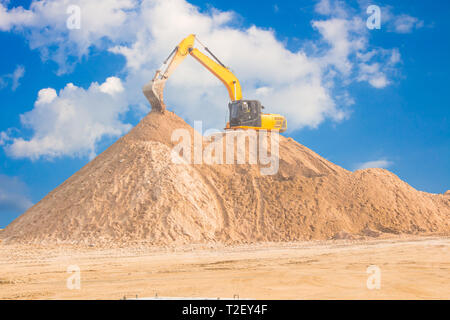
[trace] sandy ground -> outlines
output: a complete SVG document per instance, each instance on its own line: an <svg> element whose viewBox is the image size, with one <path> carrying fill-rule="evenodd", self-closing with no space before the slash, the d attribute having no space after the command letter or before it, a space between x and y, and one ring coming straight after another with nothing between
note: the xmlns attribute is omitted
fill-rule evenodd
<svg viewBox="0 0 450 320"><path fill-rule="evenodd" d="M434 237L387 240L351 241L346 240L253 245L233 247L166 249L128 248L115 249L21 246L0 244L0 299L115 299L139 297L196 297L231 298L236 295L241 299L249 298L264 299L450 299L450 238L438 238ZM381 289L368 290L366 282L370 275L366 272L369 265L377 265L381 272ZM81 289L67 289L67 280L72 274L66 273L69 265L77 265L80 269Z"/></svg>

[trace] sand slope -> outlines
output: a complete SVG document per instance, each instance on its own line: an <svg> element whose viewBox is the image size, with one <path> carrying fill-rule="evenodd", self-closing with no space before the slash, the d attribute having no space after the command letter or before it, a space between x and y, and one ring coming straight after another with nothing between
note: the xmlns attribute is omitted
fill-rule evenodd
<svg viewBox="0 0 450 320"><path fill-rule="evenodd" d="M425 193L416 190L388 171L381 169L369 169L350 172L328 161L291 139L280 137L280 168L276 175L262 176L258 165L196 165L171 163L170 155L173 144L170 140L173 129L185 128L194 134L193 129L172 112L163 113L151 112L132 130L8 226L0 235L7 242L113 243L119 245L137 241L144 241L151 245L172 245L217 242L231 244L265 241L290 241L316 239L374 237L386 234L450 234L450 196Z"/></svg>

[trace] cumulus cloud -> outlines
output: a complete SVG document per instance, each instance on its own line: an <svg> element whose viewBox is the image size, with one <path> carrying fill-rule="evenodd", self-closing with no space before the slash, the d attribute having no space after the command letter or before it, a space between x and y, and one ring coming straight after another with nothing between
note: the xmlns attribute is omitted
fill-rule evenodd
<svg viewBox="0 0 450 320"><path fill-rule="evenodd" d="M364 36L364 26L361 18L356 18L349 20L338 18L330 18L332 19L315 21L312 24L320 33L325 41L330 45L330 49L321 57L321 61L324 67L334 66L342 75L348 76L352 72L353 64L350 59L352 58L355 53L364 51L366 46L367 40Z"/></svg>
<svg viewBox="0 0 450 320"><path fill-rule="evenodd" d="M382 21L386 24L388 31L398 33L404 34L413 32L414 30L422 28L424 26L424 22L417 18L407 14L396 14L391 6L388 6L381 8Z"/></svg>
<svg viewBox="0 0 450 320"><path fill-rule="evenodd" d="M137 1L131 0L43 0L41 1L32 1L29 8L16 7L8 10L4 5L0 3L0 30L5 31L13 30L22 33L27 39L31 48L39 50L43 59L50 59L58 63L58 75L73 71L74 64L68 63L68 56L75 57L77 62L84 56L88 55L91 47L104 48L113 41L124 42L132 31L133 10L137 5ZM79 6L81 10L81 16L82 27L78 29L69 29L66 25L71 13L66 10L73 5ZM125 24L128 28L122 28Z"/></svg>
<svg viewBox="0 0 450 320"><path fill-rule="evenodd" d="M328 68L333 67L332 71L339 72L347 83L353 80L361 82L366 82L376 89L384 88L392 82L389 78L395 77L396 73L396 65L401 61L400 54L397 48L387 49L370 46L369 41L369 31L366 27L366 23L363 17L355 15L354 10L341 1L322 0L317 3L315 8L317 12L329 17L325 20L313 21L312 25L319 31L323 38L323 40L329 44L329 49L320 59L324 68Z"/></svg>
<svg viewBox="0 0 450 320"><path fill-rule="evenodd" d="M21 9L1 11L8 17L2 28L23 33L29 41L31 48L40 50L42 56L58 62L60 74L71 70L70 57L81 57L89 54L91 48L106 49L125 58L124 79L120 83L124 90L118 95L122 100L116 101L109 89L101 89L99 85L87 91L70 84L58 94L52 89L43 89L42 96L51 102L40 102L41 93L32 111L22 116L22 123L35 131L32 139L15 138L7 148L11 155L21 157L57 156L92 153L102 135L123 133L126 126L116 119L127 109L126 105L139 105L142 111L148 110L148 104L141 91L142 86L152 78L155 71L177 43L189 33L194 33L233 70L241 82L245 99L260 99L268 112L279 113L288 117L289 130L297 130L306 126L315 128L326 120L340 121L348 116L348 106L355 102L345 87L353 81L366 82L377 89L391 84L392 71L399 60L398 50L371 47L365 22L341 1L319 1L315 11L323 16L311 22L312 29L321 37L314 43L312 52L303 47L296 51L289 50L284 43L278 40L274 31L253 26L246 28L239 26L234 12L213 9L203 11L183 0L150 0L144 1L120 0L101 0L93 2L88 0L33 1L28 10ZM229 98L222 84L193 59L188 58L172 76L166 87L165 97L167 105L188 120L203 120L206 127L223 127ZM67 30L66 23L68 5L79 5L81 9L81 30ZM107 99L111 107L109 121L104 125L94 110L101 99ZM91 119L93 124L101 123L105 128L89 134L85 126L89 124L85 119ZM60 132L68 122L64 122L66 109L71 109L70 132ZM82 138L70 136L82 132ZM118 127L112 130L113 118ZM49 110L51 115L44 116Z"/></svg>
<svg viewBox="0 0 450 320"><path fill-rule="evenodd" d="M380 159L378 160L374 160L361 163L360 163L355 166L355 170L358 170L372 168L387 168L391 166L392 166L393 162L385 159Z"/></svg>
<svg viewBox="0 0 450 320"><path fill-rule="evenodd" d="M128 110L128 106L123 96L123 87L119 78L111 77L101 84L93 82L88 89L78 87L70 83L58 93L52 87L40 90L33 109L21 116L21 122L23 126L32 130L33 134L30 139L8 137L9 142L5 148L8 155L17 158L24 158L37 159L41 157L60 157L65 155L74 156L95 156L95 146L102 138L107 136L114 137L119 136L129 130L131 126L122 122L119 117Z"/></svg>
<svg viewBox="0 0 450 320"><path fill-rule="evenodd" d="M0 214L7 213L21 213L23 212L33 205L33 204L27 195L27 186L16 177L11 177L4 175L0 175Z"/></svg>
<svg viewBox="0 0 450 320"><path fill-rule="evenodd" d="M360 61L358 64L358 74L357 81L366 81L375 88L382 89L392 82L388 79L388 75L393 76L397 74L397 66L401 61L401 56L398 49L395 48L391 50L379 49L370 51L365 54L359 54ZM380 60L384 63L376 62Z"/></svg>
<svg viewBox="0 0 450 320"><path fill-rule="evenodd" d="M5 7L3 3L0 3L0 31L8 31L17 26L21 27L22 26L26 26L31 24L34 19L33 13L28 10L26 10L22 7L13 8L9 10Z"/></svg>
<svg viewBox="0 0 450 320"><path fill-rule="evenodd" d="M14 91L19 87L20 83L20 79L23 78L23 77L25 73L25 69L22 65L18 65L12 73L6 74L0 77L0 88L3 88L8 86L9 85L11 86L11 90Z"/></svg>
<svg viewBox="0 0 450 320"><path fill-rule="evenodd" d="M344 1L328 0L321 0L316 3L315 7L315 11L323 15L333 15L338 17L345 18L348 16L348 11L343 2Z"/></svg>

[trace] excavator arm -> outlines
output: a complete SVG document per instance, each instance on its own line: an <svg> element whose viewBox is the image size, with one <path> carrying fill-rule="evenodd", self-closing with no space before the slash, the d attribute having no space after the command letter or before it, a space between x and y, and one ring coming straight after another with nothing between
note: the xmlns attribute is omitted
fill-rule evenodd
<svg viewBox="0 0 450 320"><path fill-rule="evenodd" d="M233 73L226 67L205 47L206 51L212 55L217 62L210 58L194 47L195 35L191 34L180 42L165 61L159 70L157 70L153 79L143 87L143 92L154 110L164 112L166 107L163 100L163 92L165 85L165 83L172 73L187 56L189 54L199 62L223 83L227 89L231 101L242 100L242 93L239 81Z"/></svg>
<svg viewBox="0 0 450 320"><path fill-rule="evenodd" d="M190 54L222 82L227 89L231 101L242 100L242 93L240 84L238 80L234 74L228 69L220 65L195 48L190 51Z"/></svg>

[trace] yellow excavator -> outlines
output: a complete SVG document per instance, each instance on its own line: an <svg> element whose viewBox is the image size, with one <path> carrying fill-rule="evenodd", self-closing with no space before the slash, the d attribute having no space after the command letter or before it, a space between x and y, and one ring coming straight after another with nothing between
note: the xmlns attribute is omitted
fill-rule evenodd
<svg viewBox="0 0 450 320"><path fill-rule="evenodd" d="M241 88L239 81L236 77L207 47L203 46L197 38L197 40L214 59L213 60L194 47L195 35L191 34L179 43L164 62L160 69L157 70L153 79L143 87L143 92L154 110L164 112L166 107L163 100L163 92L165 83L172 73L182 61L186 58L188 54L192 56L206 68L224 84L227 89L231 101L228 105L229 109L229 121L226 125L226 129L247 129L262 130L284 132L287 127L286 118L278 114L268 114L262 113L263 107L259 101L255 100L243 100Z"/></svg>

